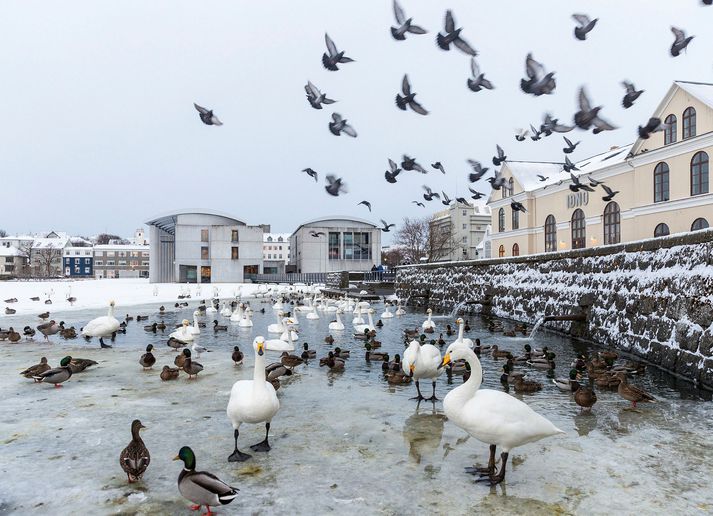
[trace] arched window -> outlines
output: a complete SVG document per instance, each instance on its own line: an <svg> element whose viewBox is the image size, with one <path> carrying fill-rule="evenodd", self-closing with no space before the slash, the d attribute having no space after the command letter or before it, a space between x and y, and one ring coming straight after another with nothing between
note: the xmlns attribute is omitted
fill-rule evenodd
<svg viewBox="0 0 713 516"><path fill-rule="evenodd" d="M499 257L504 257L505 255L505 250L504 245L500 245L498 253Z"/></svg>
<svg viewBox="0 0 713 516"><path fill-rule="evenodd" d="M512 256L519 256L519 245L516 243L514 243L512 247Z"/></svg>
<svg viewBox="0 0 713 516"><path fill-rule="evenodd" d="M691 138L696 136L696 110L692 107L688 107L683 114L683 128L682 139L686 139Z"/></svg>
<svg viewBox="0 0 713 516"><path fill-rule="evenodd" d="M677 142L677 116L671 114L666 117L665 121L666 127L664 131L664 144L666 145Z"/></svg>
<svg viewBox="0 0 713 516"><path fill-rule="evenodd" d="M707 220L703 218L697 218L693 223L691 227L691 231L696 231L708 228L709 224Z"/></svg>
<svg viewBox="0 0 713 516"><path fill-rule="evenodd" d="M654 233L654 237L659 237L666 236L670 234L670 231L668 225L664 223L659 223L655 228Z"/></svg>
<svg viewBox="0 0 713 516"><path fill-rule="evenodd" d="M580 209L576 209L572 215L571 224L571 228L572 248L575 249L586 248L586 225L584 212Z"/></svg>
<svg viewBox="0 0 713 516"><path fill-rule="evenodd" d="M519 211L512 209L512 229L515 230L519 229Z"/></svg>
<svg viewBox="0 0 713 516"><path fill-rule="evenodd" d="M500 232L504 232L505 230L505 213L504 208L500 208L498 212L498 231Z"/></svg>
<svg viewBox="0 0 713 516"><path fill-rule="evenodd" d="M548 215L545 221L544 231L545 235L545 252L553 252L557 250L557 236L556 221L554 215Z"/></svg>
<svg viewBox="0 0 713 516"><path fill-rule="evenodd" d="M654 202L669 201L669 168L666 162L662 162L657 164L654 170Z"/></svg>
<svg viewBox="0 0 713 516"><path fill-rule="evenodd" d="M619 206L616 202L612 201L605 207L604 214L604 244L616 244L620 242L620 210Z"/></svg>
<svg viewBox="0 0 713 516"><path fill-rule="evenodd" d="M704 194L709 192L709 158L707 153L701 151L694 155L691 161L691 195L697 195Z"/></svg>
<svg viewBox="0 0 713 516"><path fill-rule="evenodd" d="M509 195L511 196L514 195L514 180L511 176L508 182Z"/></svg>

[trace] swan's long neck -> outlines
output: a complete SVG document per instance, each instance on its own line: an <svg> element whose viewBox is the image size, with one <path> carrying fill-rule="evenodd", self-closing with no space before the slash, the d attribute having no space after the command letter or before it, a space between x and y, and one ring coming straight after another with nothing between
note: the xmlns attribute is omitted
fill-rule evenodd
<svg viewBox="0 0 713 516"><path fill-rule="evenodd" d="M369 313L368 311L368 316L369 326L372 327L374 326L371 310Z"/></svg>
<svg viewBox="0 0 713 516"><path fill-rule="evenodd" d="M457 340L462 341L464 336L464 325L463 323L459 323L459 327L458 336Z"/></svg>
<svg viewBox="0 0 713 516"><path fill-rule="evenodd" d="M336 312L336 317L337 323L341 324L341 321L339 312Z"/></svg>
<svg viewBox="0 0 713 516"><path fill-rule="evenodd" d="M470 366L471 374L468 380L459 388L462 388L472 396L479 388L482 382L482 369L481 364L474 351L468 349L465 359Z"/></svg>
<svg viewBox="0 0 713 516"><path fill-rule="evenodd" d="M115 309L113 304L110 304L108 311L108 317L114 317L114 309Z"/></svg>
<svg viewBox="0 0 713 516"><path fill-rule="evenodd" d="M432 313L429 313L428 316L428 320L427 320L430 324L432 321Z"/></svg>
<svg viewBox="0 0 713 516"><path fill-rule="evenodd" d="M259 354L256 351L255 355L254 374L255 385L262 387L266 380L265 371L264 356Z"/></svg>

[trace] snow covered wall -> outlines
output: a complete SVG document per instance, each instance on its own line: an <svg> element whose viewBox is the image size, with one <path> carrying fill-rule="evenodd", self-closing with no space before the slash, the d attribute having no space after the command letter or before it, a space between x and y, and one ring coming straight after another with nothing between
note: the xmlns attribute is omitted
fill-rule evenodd
<svg viewBox="0 0 713 516"><path fill-rule="evenodd" d="M496 316L534 323L543 316L581 315L581 321L548 321L544 326L607 346L613 346L639 356L668 371L688 379L713 391L713 229L644 241L572 251L502 259L406 266L398 269L396 283L397 295L411 305L428 306L440 312L452 311L460 302L465 312L479 310Z"/></svg>

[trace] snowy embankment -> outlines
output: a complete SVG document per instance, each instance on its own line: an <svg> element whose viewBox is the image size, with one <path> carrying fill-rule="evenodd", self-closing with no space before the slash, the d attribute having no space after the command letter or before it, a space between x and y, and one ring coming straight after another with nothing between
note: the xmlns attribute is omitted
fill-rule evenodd
<svg viewBox="0 0 713 516"><path fill-rule="evenodd" d="M56 281L16 281L0 282L0 321L23 315L45 312L60 312L89 309L96 309L108 306L110 301L115 300L118 313L122 313L123 307L133 306L151 303L175 303L180 296L190 294L192 301L198 301L215 297L224 298L233 298L239 295L243 297L267 292L270 287L266 285L228 283L200 285L194 284L161 284L151 283L146 279L133 279L68 280ZM15 315L6 315L5 310L6 306L17 311ZM5 301L16 297L17 302L7 303ZM77 298L73 303L68 302L69 297ZM40 301L32 301L31 297L38 297ZM52 304L44 304L47 299L51 300Z"/></svg>

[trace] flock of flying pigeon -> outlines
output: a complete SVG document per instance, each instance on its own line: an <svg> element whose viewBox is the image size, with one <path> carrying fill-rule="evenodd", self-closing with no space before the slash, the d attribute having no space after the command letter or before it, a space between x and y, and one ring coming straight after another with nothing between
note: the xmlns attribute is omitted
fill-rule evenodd
<svg viewBox="0 0 713 516"><path fill-rule="evenodd" d="M596 134L618 128L601 115L602 106L594 106L584 86L578 92L578 109L574 116L572 125L564 124L547 112L538 128L530 124L529 130L518 130L514 139L520 143L529 137L533 142L556 133L568 133L576 128ZM450 51L452 47L470 57L471 75L465 83L472 92L495 89L494 85L481 71L475 58L479 54L462 36L463 28L457 27L452 10L447 10L445 14L444 30L436 35L436 45L444 51ZM549 71L529 53L525 60L526 78L521 79L520 86L523 93L535 96L552 95L556 89L555 72ZM394 0L393 5L396 26L389 27L392 37L397 41L405 41L408 35L424 35L428 32L407 16L398 2ZM407 74L403 75L400 92L394 97L397 109L425 116L430 112L418 101ZM572 173L580 169L565 155L563 169L571 178L570 190L594 192L594 187L600 186L606 194L601 198L608 202L619 192L613 191L602 182L588 177L588 185ZM329 35L325 34L326 51L322 56L322 64L327 71L337 72L341 66L355 61L338 48ZM388 158L389 169L384 172L385 181L394 184L403 171L427 174L429 170L408 155L403 155L400 165ZM585 42L599 20L585 14L573 14L575 39ZM304 87L309 105L318 111L336 102L309 81ZM357 137L357 132L340 113L333 112L327 128L335 136ZM696 36L688 36L682 28L670 27L675 39L669 50L672 57L679 57ZM423 199L428 203L438 198L444 206L450 206L453 201L467 205L471 205L463 196L452 199L444 192L439 193L424 185ZM325 192L335 197L348 191L343 179L334 175L325 175ZM621 81L625 91L622 101L623 109L631 108L645 90L637 90L633 82ZM638 137L648 139L653 133L666 130L666 124L657 118L650 118L646 124L638 127ZM472 170L467 176L470 183L477 183L489 170L478 161L466 159ZM194 103L203 124L219 126L223 124L212 111ZM493 169L493 177L486 178L492 189L499 190L507 183L497 169ZM492 159L493 166L498 167L507 161L507 156L501 145L496 145L496 154ZM580 142L575 143L563 135L566 146L562 151L567 155L573 153ZM309 167L301 170L317 182L319 173ZM446 171L441 161L430 164L431 168L445 175ZM478 200L487 195L470 187L471 199ZM517 201L511 201L512 210L526 212L525 207ZM382 231L388 232L393 225L382 220ZM373 207L369 201L364 200L356 204L365 206L371 212ZM425 208L425 203L413 199L412 204ZM701 0L702 5L713 5L713 0ZM548 177L537 175L541 182L548 181Z"/></svg>

